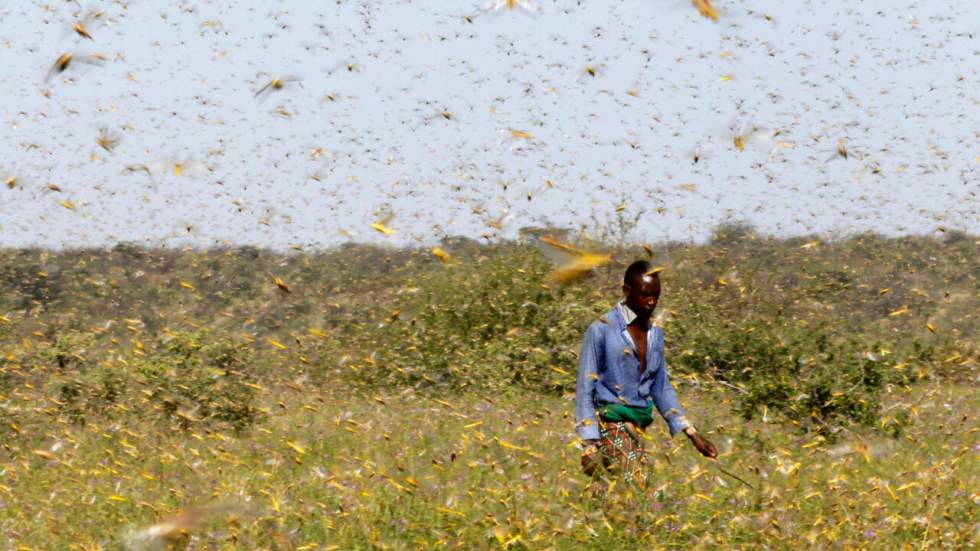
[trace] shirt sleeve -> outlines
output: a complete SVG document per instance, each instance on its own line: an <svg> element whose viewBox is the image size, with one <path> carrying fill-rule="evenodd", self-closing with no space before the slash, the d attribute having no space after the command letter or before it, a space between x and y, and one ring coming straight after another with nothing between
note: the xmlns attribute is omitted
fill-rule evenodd
<svg viewBox="0 0 980 551"><path fill-rule="evenodd" d="M587 440L599 439L600 435L594 401L595 384L598 379L599 364L602 360L602 329L592 324L586 332L581 348L579 358L579 366L577 378L575 415L576 419L576 430L580 438Z"/></svg>
<svg viewBox="0 0 980 551"><path fill-rule="evenodd" d="M671 437L691 426L685 415L685 411L679 402L674 388L670 382L665 359L663 331L658 331L657 345L661 352L658 356L658 363L651 389L651 396L656 407L668 425Z"/></svg>

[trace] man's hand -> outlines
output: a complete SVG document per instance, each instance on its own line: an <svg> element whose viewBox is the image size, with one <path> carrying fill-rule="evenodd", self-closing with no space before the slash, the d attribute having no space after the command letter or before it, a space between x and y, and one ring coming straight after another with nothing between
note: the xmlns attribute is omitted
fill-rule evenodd
<svg viewBox="0 0 980 551"><path fill-rule="evenodd" d="M713 459L717 458L717 449L711 442L706 439L692 427L690 427L684 431L691 440L696 449L704 456Z"/></svg>

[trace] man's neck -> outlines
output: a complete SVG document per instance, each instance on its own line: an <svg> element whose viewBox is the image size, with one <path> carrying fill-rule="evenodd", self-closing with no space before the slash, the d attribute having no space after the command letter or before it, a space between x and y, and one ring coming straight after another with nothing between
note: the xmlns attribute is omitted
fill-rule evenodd
<svg viewBox="0 0 980 551"><path fill-rule="evenodd" d="M627 325L632 325L645 330L649 328L649 315L644 316L638 313L624 301L620 304L625 308L624 315L626 321L627 319Z"/></svg>
<svg viewBox="0 0 980 551"><path fill-rule="evenodd" d="M649 316L643 317L638 315L629 325L635 326L641 329L645 330L649 329Z"/></svg>

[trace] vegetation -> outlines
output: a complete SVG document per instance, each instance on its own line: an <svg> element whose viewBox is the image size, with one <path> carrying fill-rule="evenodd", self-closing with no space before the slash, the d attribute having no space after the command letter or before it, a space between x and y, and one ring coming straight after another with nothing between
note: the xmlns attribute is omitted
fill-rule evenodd
<svg viewBox="0 0 980 551"><path fill-rule="evenodd" d="M446 240L442 259L428 251L350 245L322 253L279 253L249 247L217 250L149 250L124 243L108 251L0 251L0 536L11 548L150 548L164 541L139 530L185 511L173 541L198 548L553 548L718 545L732 547L837 545L855 547L968 547L976 542L978 451L975 446L980 257L977 239L957 233L938 238L861 235L834 241L768 238L738 224L719 228L711 243L602 247L614 260L581 282L561 287L547 276L553 267L533 243ZM615 499L600 504L583 492L571 415L578 350L584 329L618 299L623 268L639 256L665 267L659 322L665 326L670 374L693 420L721 446L721 465L754 484L743 486L657 427L650 431L655 478L662 487L654 504Z"/></svg>

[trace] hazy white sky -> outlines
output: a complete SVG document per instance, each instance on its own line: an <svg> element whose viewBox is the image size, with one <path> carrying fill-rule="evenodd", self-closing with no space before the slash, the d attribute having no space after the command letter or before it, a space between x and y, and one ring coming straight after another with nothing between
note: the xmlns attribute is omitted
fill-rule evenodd
<svg viewBox="0 0 980 551"><path fill-rule="evenodd" d="M701 18L688 0L536 1L537 11L488 11L479 3L423 1L133 2L126 3L0 1L0 73L6 86L0 120L0 246L79 247L134 241L150 244L206 246L226 242L311 249L353 240L380 243L431 243L446 235L513 237L521 226L547 224L585 230L592 235L642 214L628 239L703 239L719 221L745 219L769 233L838 235L868 229L890 234L934 232L938 226L980 232L980 85L980 1L719 1L719 22ZM65 52L106 55L105 63L74 62L63 73L44 79L55 60ZM72 32L71 24L96 8L104 14L85 23L92 41ZM254 93L276 75L302 78L256 97ZM383 235L369 226L387 213L395 235ZM102 128L119 143L109 152L95 143ZM739 152L733 137L744 130L746 146ZM150 172L124 170L144 164Z"/></svg>

